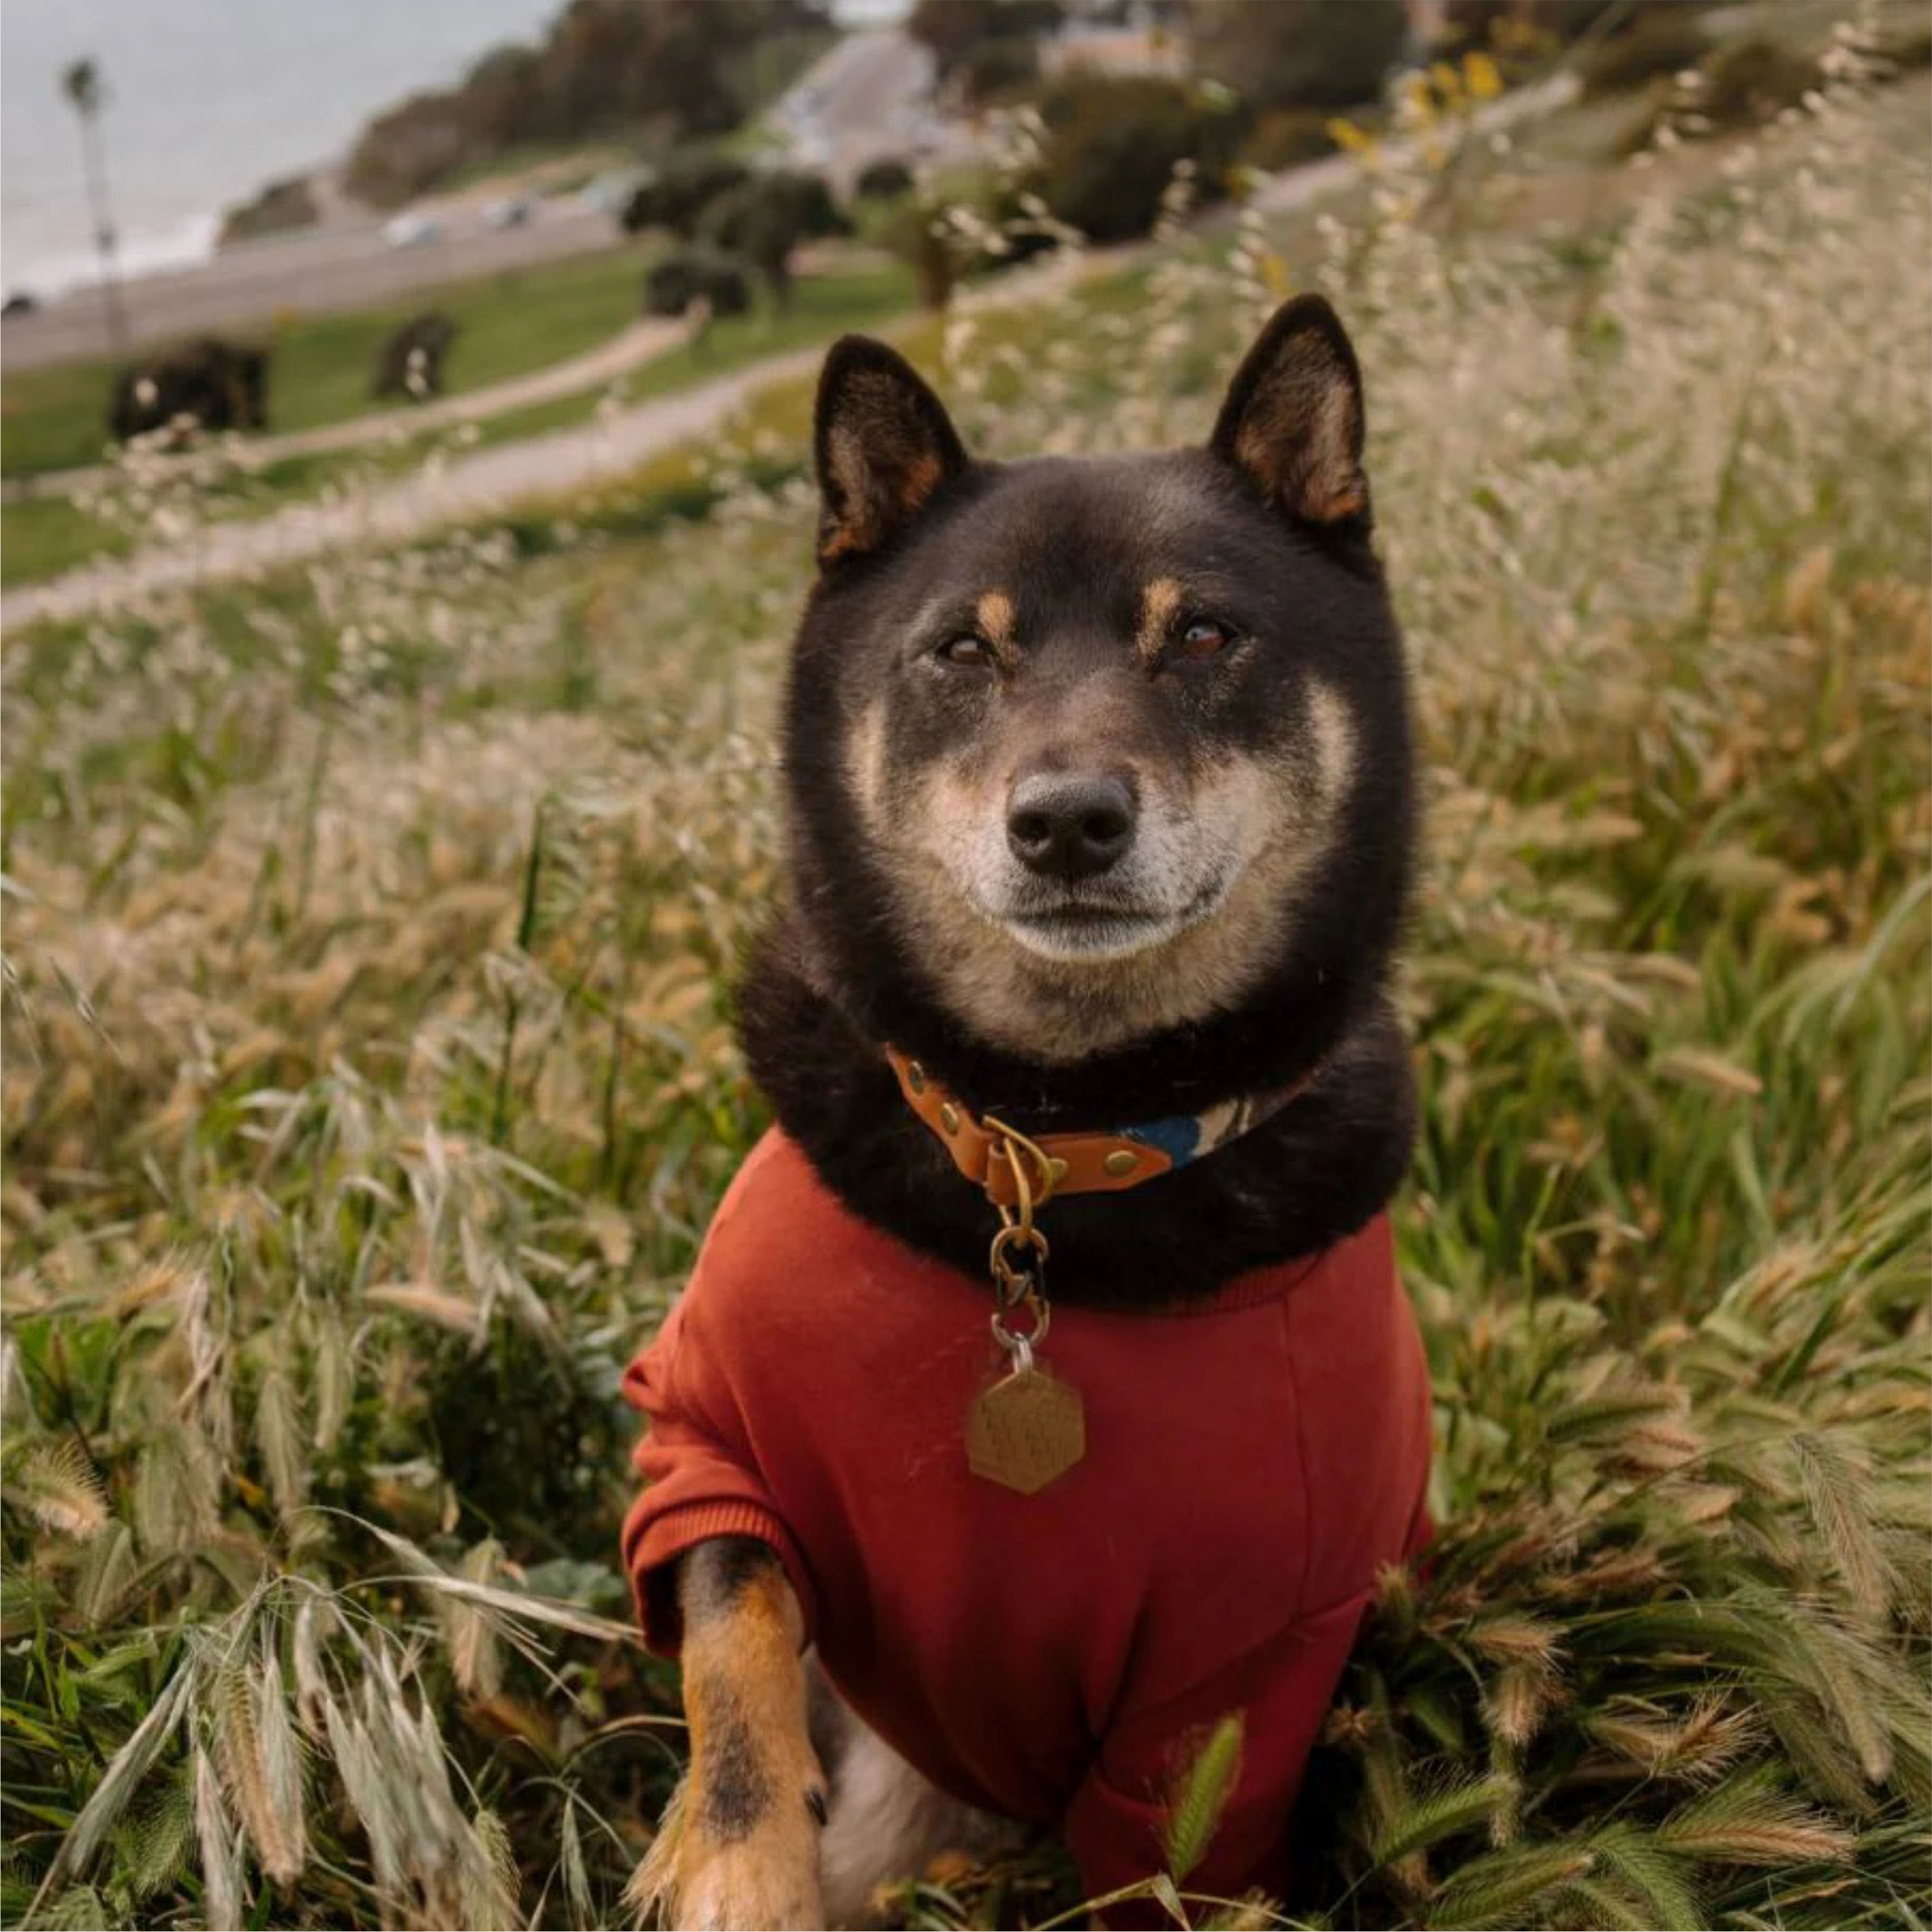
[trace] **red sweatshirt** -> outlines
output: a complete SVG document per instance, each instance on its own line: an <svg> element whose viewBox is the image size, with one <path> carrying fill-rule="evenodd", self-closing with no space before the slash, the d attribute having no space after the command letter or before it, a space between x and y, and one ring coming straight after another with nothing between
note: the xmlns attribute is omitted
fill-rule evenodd
<svg viewBox="0 0 1932 1932"><path fill-rule="evenodd" d="M1241 1772L1216 1838L1188 1888L1225 1894L1282 1883L1286 1821L1378 1567L1412 1554L1423 1532L1430 1390L1413 1316L1397 1282L1385 1216L1322 1256L1241 1276L1210 1301L1168 1313L1106 1313L1058 1305L1040 1360L1084 1401L1087 1453L1072 1470L1029 1497L971 1474L963 1438L968 1406L1004 1364L988 1328L988 1286L915 1252L845 1209L793 1142L775 1130L762 1140L724 1196L689 1285L658 1337L628 1370L626 1392L650 1420L636 1462L648 1485L626 1520L622 1544L652 1648L674 1654L682 1636L667 1565L698 1541L728 1533L764 1539L781 1557L826 1672L860 1715L938 1786L983 1808L1062 1828L1094 1894L1162 1870L1163 1802L1202 1732L1231 1710L1246 1714Z"/></svg>

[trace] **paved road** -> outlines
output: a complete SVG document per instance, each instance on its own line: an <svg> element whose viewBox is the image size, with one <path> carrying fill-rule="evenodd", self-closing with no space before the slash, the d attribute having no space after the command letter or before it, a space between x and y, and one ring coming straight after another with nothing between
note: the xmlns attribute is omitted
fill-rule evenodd
<svg viewBox="0 0 1932 1932"><path fill-rule="evenodd" d="M138 344L160 341L199 332L265 326L284 310L308 316L365 308L452 281L537 265L616 245L619 234L612 218L571 196L533 199L530 220L518 228L492 230L482 211L504 188L486 187L418 204L439 224L440 238L412 248L392 248L382 239L382 218L334 197L325 227L238 245L194 267L140 278L123 285L132 332ZM770 117L800 164L826 170L843 184L876 154L955 153L973 142L970 130L937 119L924 104L931 85L931 56L902 31L884 29L853 32L835 46L778 103ZM87 287L0 325L0 356L10 370L103 356L110 350L100 291Z"/></svg>
<svg viewBox="0 0 1932 1932"><path fill-rule="evenodd" d="M934 66L929 51L900 29L884 28L848 33L776 104L768 119L786 139L798 164L823 170L847 188L867 161L886 154L902 159L936 158L970 151L977 136L964 124L940 118L930 105Z"/></svg>
<svg viewBox="0 0 1932 1932"><path fill-rule="evenodd" d="M131 332L140 344L207 330L265 326L284 310L307 316L368 308L444 283L534 266L617 245L621 237L612 219L571 198L535 202L530 220L516 228L490 229L482 218L482 200L470 200L439 215L440 238L410 248L389 248L375 219L238 245L192 268L140 278L123 285ZM0 356L8 370L106 356L110 346L98 286L78 290L30 314L8 318L0 326Z"/></svg>

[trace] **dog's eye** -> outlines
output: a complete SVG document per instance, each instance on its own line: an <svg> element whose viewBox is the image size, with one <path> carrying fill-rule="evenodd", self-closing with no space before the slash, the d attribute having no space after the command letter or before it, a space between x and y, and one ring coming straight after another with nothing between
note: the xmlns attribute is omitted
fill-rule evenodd
<svg viewBox="0 0 1932 1932"><path fill-rule="evenodd" d="M938 647L934 655L946 663L966 668L988 668L994 662L992 650L984 640L972 634L963 634L949 640Z"/></svg>
<svg viewBox="0 0 1932 1932"><path fill-rule="evenodd" d="M1213 657L1227 647L1232 640L1232 633L1228 627L1213 619L1196 618L1190 622L1175 646L1173 655L1184 660L1196 661Z"/></svg>

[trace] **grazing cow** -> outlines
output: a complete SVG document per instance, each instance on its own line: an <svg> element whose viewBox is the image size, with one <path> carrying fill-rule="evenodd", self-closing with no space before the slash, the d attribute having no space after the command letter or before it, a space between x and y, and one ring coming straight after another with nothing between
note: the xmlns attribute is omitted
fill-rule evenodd
<svg viewBox="0 0 1932 1932"><path fill-rule="evenodd" d="M169 349L121 371L111 398L109 423L113 438L122 442L189 418L200 430L260 430L267 428L266 392L270 357L266 350L208 336Z"/></svg>
<svg viewBox="0 0 1932 1932"><path fill-rule="evenodd" d="M383 342L376 360L371 394L377 400L405 396L419 401L442 394L444 358L458 332L457 325L440 311L424 311L398 326Z"/></svg>

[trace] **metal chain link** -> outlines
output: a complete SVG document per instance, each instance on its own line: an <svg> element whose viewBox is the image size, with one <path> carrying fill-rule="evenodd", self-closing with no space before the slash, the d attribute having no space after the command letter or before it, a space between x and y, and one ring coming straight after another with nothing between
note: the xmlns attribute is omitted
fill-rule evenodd
<svg viewBox="0 0 1932 1932"><path fill-rule="evenodd" d="M989 1115L984 1124L998 1136L991 1155L1004 1158L1014 1176L1017 1209L999 1205L1003 1225L993 1237L988 1260L997 1305L991 1322L995 1338L1012 1359L1016 1372L1031 1368L1034 1349L1048 1332L1052 1312L1044 1289L1044 1270L1050 1250L1046 1237L1034 1222L1035 1211L1051 1198L1058 1180L1054 1162L1031 1138ZM1008 1318L1022 1310L1030 1318L1030 1326L1016 1330Z"/></svg>

